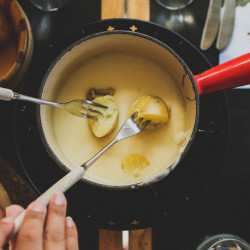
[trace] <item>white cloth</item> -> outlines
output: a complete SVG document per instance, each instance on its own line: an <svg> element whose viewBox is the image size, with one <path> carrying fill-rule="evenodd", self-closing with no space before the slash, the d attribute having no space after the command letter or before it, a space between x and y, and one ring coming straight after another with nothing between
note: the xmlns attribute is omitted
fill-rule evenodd
<svg viewBox="0 0 250 250"><path fill-rule="evenodd" d="M220 50L219 59L219 64L225 62L242 55L250 52L250 3L248 3L244 6L237 6L235 10L235 22L233 31L231 39L226 48L221 51ZM250 88L250 84L245 86L239 88Z"/></svg>

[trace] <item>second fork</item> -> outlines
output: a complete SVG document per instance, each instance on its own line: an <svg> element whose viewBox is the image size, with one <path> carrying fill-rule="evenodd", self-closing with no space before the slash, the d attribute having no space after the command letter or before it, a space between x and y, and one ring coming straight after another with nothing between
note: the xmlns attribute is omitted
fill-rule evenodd
<svg viewBox="0 0 250 250"><path fill-rule="evenodd" d="M15 100L19 100L31 102L38 104L42 104L52 106L59 108L63 108L65 110L69 113L76 116L97 120L99 115L103 113L99 110L94 109L93 107L99 107L97 108L107 109L108 107L104 105L88 100L80 99L78 99L63 103L54 102L36 98L20 94L14 92L10 89L0 87L0 100L8 101Z"/></svg>

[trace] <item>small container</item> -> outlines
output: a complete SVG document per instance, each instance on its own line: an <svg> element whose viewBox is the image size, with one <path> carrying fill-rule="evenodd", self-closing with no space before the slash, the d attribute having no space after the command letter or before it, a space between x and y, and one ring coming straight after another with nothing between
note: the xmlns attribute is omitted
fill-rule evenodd
<svg viewBox="0 0 250 250"><path fill-rule="evenodd" d="M163 7L170 10L180 10L184 8L193 2L193 0L156 0L157 3Z"/></svg>
<svg viewBox="0 0 250 250"><path fill-rule="evenodd" d="M7 0L0 0L0 7L2 12L6 18L7 22L4 24L9 26L10 32L8 39L4 44L0 44L0 86L3 87L14 88L17 86L27 69L31 59L33 50L33 39L30 25L27 17L21 7L16 0L11 1Z"/></svg>
<svg viewBox="0 0 250 250"><path fill-rule="evenodd" d="M67 5L72 1L70 0L31 0L31 2L34 6L43 11L49 11L47 12L56 11Z"/></svg>
<svg viewBox="0 0 250 250"><path fill-rule="evenodd" d="M243 239L237 236L229 234L218 234L216 235L207 237L196 249L197 250L250 250L250 246L248 242L247 242Z"/></svg>

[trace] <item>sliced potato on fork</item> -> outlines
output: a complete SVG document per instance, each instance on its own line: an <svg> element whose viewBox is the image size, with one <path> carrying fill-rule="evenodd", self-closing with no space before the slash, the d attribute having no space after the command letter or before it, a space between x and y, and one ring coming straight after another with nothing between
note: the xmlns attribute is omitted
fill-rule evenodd
<svg viewBox="0 0 250 250"><path fill-rule="evenodd" d="M111 133L116 126L118 117L118 107L114 97L109 95L104 95L106 96L99 96L92 100L93 101L97 103L102 104L108 107L109 108L105 109L100 108L100 112L103 114L98 115L98 119L97 120L93 120L89 119L89 124L91 129L93 133L96 137L103 137ZM97 106L95 109L98 110Z"/></svg>

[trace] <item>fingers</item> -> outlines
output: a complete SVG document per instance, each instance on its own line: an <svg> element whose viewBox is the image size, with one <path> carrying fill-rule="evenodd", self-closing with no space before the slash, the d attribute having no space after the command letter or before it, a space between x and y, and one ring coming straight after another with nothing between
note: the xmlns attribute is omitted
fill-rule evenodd
<svg viewBox="0 0 250 250"><path fill-rule="evenodd" d="M8 238L12 232L14 228L14 218L12 217L6 217L0 220L0 248L1 250L4 246Z"/></svg>
<svg viewBox="0 0 250 250"><path fill-rule="evenodd" d="M11 249L19 250L23 249L27 250L31 249L42 250L42 249L51 250L63 249L70 250L78 250L78 235L76 226L71 217L65 217L67 204L64 194L58 193L53 196L49 204L47 216L47 221L46 218L46 206L38 201L31 203L28 207L20 229L16 237L11 241ZM0 249L4 245L7 238L12 232L14 228L14 218L20 214L23 210L23 208L17 205L11 205L6 210L7 217L0 221Z"/></svg>
<svg viewBox="0 0 250 250"><path fill-rule="evenodd" d="M44 249L49 250L53 249L54 250L60 249L73 250L78 250L78 235L76 226L71 217L65 217L66 213L66 209L67 203L64 195L60 193L56 193L52 198L49 204L47 223L45 230L45 236Z"/></svg>
<svg viewBox="0 0 250 250"><path fill-rule="evenodd" d="M20 249L24 249L28 250L31 249L42 250L43 248L43 231L46 213L46 207L42 202L38 201L33 201L28 207L26 211L26 214L16 239L15 248L16 250Z"/></svg>
<svg viewBox="0 0 250 250"><path fill-rule="evenodd" d="M51 250L64 249L65 247L65 223L66 207L67 203L64 195L60 193L56 193L52 198L49 204L47 222L45 230L45 235L44 248L47 250Z"/></svg>
<svg viewBox="0 0 250 250"><path fill-rule="evenodd" d="M65 218L66 232L65 231L66 248L64 249L69 250L77 250L79 249L78 242L78 235L77 231L76 226L71 217L67 217Z"/></svg>

